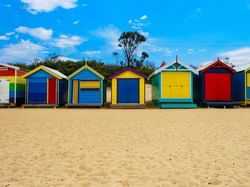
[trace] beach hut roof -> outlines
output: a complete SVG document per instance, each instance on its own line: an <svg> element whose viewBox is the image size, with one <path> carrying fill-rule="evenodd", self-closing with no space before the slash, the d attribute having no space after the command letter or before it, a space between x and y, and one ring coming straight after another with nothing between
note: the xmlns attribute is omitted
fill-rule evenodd
<svg viewBox="0 0 250 187"><path fill-rule="evenodd" d="M149 79L153 76L158 74L159 73L163 71L167 68L177 63L184 67L188 70L194 73L194 74L198 74L197 70L196 70L190 66L182 63L183 62L175 61L169 64L166 64L163 66L159 68L151 74L148 78Z"/></svg>
<svg viewBox="0 0 250 187"><path fill-rule="evenodd" d="M146 79L148 77L142 73L138 72L140 71L134 69L130 67L125 67L127 68L124 68L114 74L109 77L109 79L112 79L116 77L124 72L129 71L131 71L136 74Z"/></svg>
<svg viewBox="0 0 250 187"><path fill-rule="evenodd" d="M69 75L67 79L69 80L70 79L80 72L86 69L90 71L97 76L103 80L105 79L105 77L92 68L86 64L86 65L83 66L79 69L74 72L70 75Z"/></svg>
<svg viewBox="0 0 250 187"><path fill-rule="evenodd" d="M20 67L15 66L7 64L1 63L0 62L0 66L4 66L10 68L17 70L20 70Z"/></svg>
<svg viewBox="0 0 250 187"><path fill-rule="evenodd" d="M199 67L199 72L204 72L211 68L216 67L214 68L223 67L227 69L232 72L236 72L235 69L230 66L219 59L217 61L210 63L200 68Z"/></svg>
<svg viewBox="0 0 250 187"><path fill-rule="evenodd" d="M244 65L236 67L235 70L238 72L248 70L250 70L250 64L246 64L248 65Z"/></svg>
<svg viewBox="0 0 250 187"><path fill-rule="evenodd" d="M23 77L26 78L33 74L34 73L40 70L42 70L50 74L59 79L65 79L67 78L66 75L65 75L57 70L41 65L42 66L39 66L36 68L25 74Z"/></svg>

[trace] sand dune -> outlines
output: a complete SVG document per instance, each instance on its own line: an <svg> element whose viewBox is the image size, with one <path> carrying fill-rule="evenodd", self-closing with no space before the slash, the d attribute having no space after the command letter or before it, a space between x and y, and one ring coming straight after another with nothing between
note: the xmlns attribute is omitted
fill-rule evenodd
<svg viewBox="0 0 250 187"><path fill-rule="evenodd" d="M194 186L215 186L250 187L250 109L236 109L232 110L216 109L174 110L161 110L155 109L147 110L75 109L1 109L0 114L0 186L41 187L48 186L55 187L59 186L74 187L102 186L109 187L155 187L176 186L181 187Z"/></svg>

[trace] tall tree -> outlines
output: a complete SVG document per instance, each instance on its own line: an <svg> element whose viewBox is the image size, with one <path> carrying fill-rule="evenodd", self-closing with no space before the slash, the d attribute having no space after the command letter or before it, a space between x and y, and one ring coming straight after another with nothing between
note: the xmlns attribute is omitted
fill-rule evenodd
<svg viewBox="0 0 250 187"><path fill-rule="evenodd" d="M142 43L146 41L146 37L143 35L137 32L123 32L118 40L119 44L117 45L122 48L123 48L124 55L125 59L126 62L128 67L135 65L136 61L135 55L136 53L136 51L140 45Z"/></svg>

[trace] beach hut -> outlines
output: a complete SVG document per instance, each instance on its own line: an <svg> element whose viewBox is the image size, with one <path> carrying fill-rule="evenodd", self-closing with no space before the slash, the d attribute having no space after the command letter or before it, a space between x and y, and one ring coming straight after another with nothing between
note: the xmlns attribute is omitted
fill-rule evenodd
<svg viewBox="0 0 250 187"><path fill-rule="evenodd" d="M234 100L239 102L243 105L250 105L250 65L246 67L242 67L235 69L238 71L234 74L233 79L233 94Z"/></svg>
<svg viewBox="0 0 250 187"><path fill-rule="evenodd" d="M44 66L40 66L25 74L24 77L26 80L26 101L24 107L55 107L60 105L64 105L66 103L67 95L67 83L66 76L58 71L48 67Z"/></svg>
<svg viewBox="0 0 250 187"><path fill-rule="evenodd" d="M22 77L26 72L22 70L18 67L7 64L4 64L0 63L0 105L4 106L5 105L20 105L24 103L25 99L25 81Z"/></svg>
<svg viewBox="0 0 250 187"><path fill-rule="evenodd" d="M145 81L146 77L144 74L140 73L136 70L129 67L128 67L119 71L113 75L109 78L111 81L111 107L114 108L145 108Z"/></svg>
<svg viewBox="0 0 250 187"><path fill-rule="evenodd" d="M70 107L85 106L103 106L106 101L106 82L104 76L103 76L92 68L86 64L82 67L73 73L69 76L68 77L68 103L66 106Z"/></svg>
<svg viewBox="0 0 250 187"><path fill-rule="evenodd" d="M166 63L150 75L149 78L152 84L152 99L155 104L161 108L195 108L198 106L194 103L198 96L196 87L198 82L197 83L198 77L198 73L195 69L176 60L175 62L166 65Z"/></svg>
<svg viewBox="0 0 250 187"><path fill-rule="evenodd" d="M199 69L199 74L201 82L201 86L202 104L209 106L225 106L223 107L238 105L239 103L233 101L233 74L237 71L230 66L218 59L218 60L203 67Z"/></svg>

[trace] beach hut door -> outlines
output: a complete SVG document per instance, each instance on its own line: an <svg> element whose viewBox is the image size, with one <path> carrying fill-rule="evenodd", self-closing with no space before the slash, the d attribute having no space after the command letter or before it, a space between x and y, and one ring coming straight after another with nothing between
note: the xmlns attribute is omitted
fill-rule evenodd
<svg viewBox="0 0 250 187"><path fill-rule="evenodd" d="M0 103L9 103L9 81L6 79L0 79Z"/></svg>
<svg viewBox="0 0 250 187"><path fill-rule="evenodd" d="M73 96L72 103L74 104L78 104L78 100L79 90L79 81L77 80L73 80Z"/></svg>
<svg viewBox="0 0 250 187"><path fill-rule="evenodd" d="M129 79L118 79L118 103L139 103L139 79L133 78Z"/></svg>
<svg viewBox="0 0 250 187"><path fill-rule="evenodd" d="M49 78L48 81L48 104L56 104L57 102L56 103L57 97L56 98L57 93L57 82L55 78Z"/></svg>
<svg viewBox="0 0 250 187"><path fill-rule="evenodd" d="M231 99L231 76L230 74L214 73L207 73L205 76L206 81L205 86L206 84L205 90L206 88L206 100L215 101L230 101Z"/></svg>
<svg viewBox="0 0 250 187"><path fill-rule="evenodd" d="M250 99L250 72L248 72L247 75L247 89L246 87L247 91L247 99Z"/></svg>

